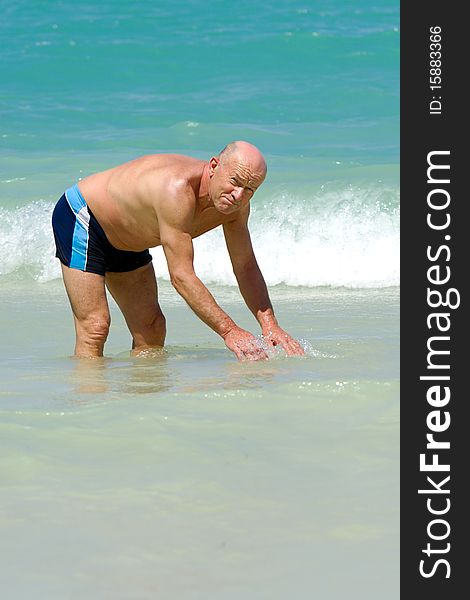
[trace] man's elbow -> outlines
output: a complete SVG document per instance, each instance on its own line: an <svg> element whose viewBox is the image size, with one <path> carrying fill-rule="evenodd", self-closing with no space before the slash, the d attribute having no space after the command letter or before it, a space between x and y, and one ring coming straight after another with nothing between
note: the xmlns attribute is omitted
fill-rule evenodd
<svg viewBox="0 0 470 600"><path fill-rule="evenodd" d="M186 290L190 287L192 282L196 276L194 272L189 273L186 271L174 270L170 272L170 281L172 285L179 294L184 296Z"/></svg>
<svg viewBox="0 0 470 600"><path fill-rule="evenodd" d="M171 284L176 290L177 292L183 285L184 281L184 277L180 274L176 272L170 272L170 280Z"/></svg>

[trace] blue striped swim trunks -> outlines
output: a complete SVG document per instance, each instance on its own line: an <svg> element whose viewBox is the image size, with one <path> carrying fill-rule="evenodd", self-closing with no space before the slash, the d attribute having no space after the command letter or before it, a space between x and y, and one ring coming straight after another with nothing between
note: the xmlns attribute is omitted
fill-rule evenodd
<svg viewBox="0 0 470 600"><path fill-rule="evenodd" d="M87 205L77 185L75 185L65 191L55 206L52 217L52 224L56 247L56 256L65 266L83 271L104 275L107 271L114 272L125 272L134 270L149 263L152 259L149 249L139 252L135 252L119 250L113 247L108 240L102 228Z"/></svg>

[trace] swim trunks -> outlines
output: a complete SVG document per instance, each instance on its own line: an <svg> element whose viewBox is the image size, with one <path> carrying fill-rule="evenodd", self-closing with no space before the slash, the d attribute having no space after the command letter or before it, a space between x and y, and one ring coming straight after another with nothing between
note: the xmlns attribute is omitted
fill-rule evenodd
<svg viewBox="0 0 470 600"><path fill-rule="evenodd" d="M140 252L125 251L114 248L108 240L102 228L87 205L76 184L65 192L55 206L52 217L52 223L56 247L56 256L65 265L72 268L105 276L106 271L117 272L126 272L134 270L151 262L152 257L148 249Z"/></svg>

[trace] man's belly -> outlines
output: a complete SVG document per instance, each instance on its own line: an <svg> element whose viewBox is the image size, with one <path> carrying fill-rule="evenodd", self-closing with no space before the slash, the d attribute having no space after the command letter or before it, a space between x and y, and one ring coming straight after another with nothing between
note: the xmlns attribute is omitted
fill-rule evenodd
<svg viewBox="0 0 470 600"><path fill-rule="evenodd" d="M98 222L101 226L110 244L117 249L138 252L161 244L156 216L152 215L138 218L130 212L126 214L104 190L99 189L85 180L79 183L79 188L87 204ZM148 224L154 220L152 227Z"/></svg>

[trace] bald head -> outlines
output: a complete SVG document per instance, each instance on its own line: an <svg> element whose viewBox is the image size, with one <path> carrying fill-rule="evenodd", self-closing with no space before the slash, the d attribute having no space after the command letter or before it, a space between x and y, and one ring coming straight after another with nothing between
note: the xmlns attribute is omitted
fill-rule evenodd
<svg viewBox="0 0 470 600"><path fill-rule="evenodd" d="M242 164L249 165L257 171L261 171L265 175L267 171L267 167L266 162L262 154L258 148L249 142L239 140L231 142L223 149L219 155L220 161L224 164L235 161Z"/></svg>
<svg viewBox="0 0 470 600"><path fill-rule="evenodd" d="M222 150L218 156L213 156L208 163L206 172L209 178L208 189L208 194L216 209L223 214L230 214L247 206L252 196L265 179L267 169L265 159L259 150L253 145L244 141L235 141L230 143Z"/></svg>

